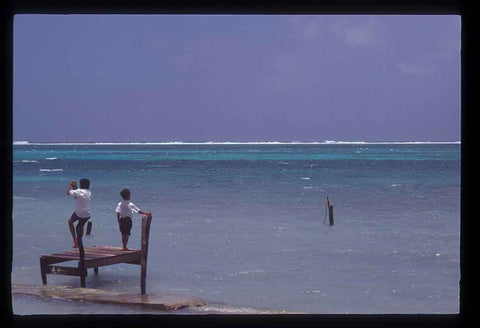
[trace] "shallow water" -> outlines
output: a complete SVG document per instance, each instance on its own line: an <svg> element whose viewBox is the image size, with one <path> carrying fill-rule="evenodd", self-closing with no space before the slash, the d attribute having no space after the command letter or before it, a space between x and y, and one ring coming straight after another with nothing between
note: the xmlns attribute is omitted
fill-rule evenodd
<svg viewBox="0 0 480 328"><path fill-rule="evenodd" d="M210 313L250 312L260 309L317 313L459 313L460 250L460 144L220 144L52 145L29 144L13 146L13 247L12 284L41 284L39 257L43 254L69 249L71 241L66 222L73 210L73 199L65 194L70 180L88 177L91 181L93 234L85 238L85 245L122 245L114 213L121 189L127 187L132 191L132 201L143 210L153 212L154 220L151 227L147 291L196 296L211 304ZM13 295L14 313L143 313L141 309L42 299ZM124 264L100 268L99 276L88 275L87 287L123 292L139 292L139 266ZM80 279L73 277L48 275L48 283L77 286ZM334 205L335 224L331 227L325 219L325 200L328 195ZM129 243L129 247L140 248L140 220L137 216Z"/></svg>

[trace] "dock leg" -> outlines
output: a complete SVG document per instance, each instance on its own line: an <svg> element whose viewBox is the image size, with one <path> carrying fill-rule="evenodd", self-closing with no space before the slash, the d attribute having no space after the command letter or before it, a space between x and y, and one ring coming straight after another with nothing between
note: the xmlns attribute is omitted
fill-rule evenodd
<svg viewBox="0 0 480 328"><path fill-rule="evenodd" d="M86 277L87 273L85 267L84 269L84 264L80 263L83 261L80 261L78 265L78 268L80 272L80 279L81 287L84 288L86 287Z"/></svg>
<svg viewBox="0 0 480 328"><path fill-rule="evenodd" d="M143 296L146 292L146 270L142 264L141 273L141 293Z"/></svg>
<svg viewBox="0 0 480 328"><path fill-rule="evenodd" d="M45 258L43 256L41 257L40 258L40 262L41 274L43 286L47 284L46 269L47 266Z"/></svg>
<svg viewBox="0 0 480 328"><path fill-rule="evenodd" d="M141 246L141 257L140 261L141 267L141 293L143 296L146 292L146 286L147 264L148 250L149 238L150 226L152 219L151 213L150 215L142 217L142 223Z"/></svg>
<svg viewBox="0 0 480 328"><path fill-rule="evenodd" d="M147 266L147 254L144 252L142 252L141 255L141 293L143 296L146 292L146 284Z"/></svg>
<svg viewBox="0 0 480 328"><path fill-rule="evenodd" d="M76 232L77 236L80 259L78 265L80 272L81 287L84 288L86 287L86 278L87 272L85 265L85 254L83 244L83 225L84 224L80 225L80 221L76 227Z"/></svg>
<svg viewBox="0 0 480 328"><path fill-rule="evenodd" d="M90 236L92 228L92 222L90 221L89 220L87 224L86 235L89 236Z"/></svg>
<svg viewBox="0 0 480 328"><path fill-rule="evenodd" d="M95 267L94 270L94 274L97 275L98 275L98 271L99 273L98 267Z"/></svg>
<svg viewBox="0 0 480 328"><path fill-rule="evenodd" d="M86 279L85 275L81 275L81 286L82 288L86 288Z"/></svg>
<svg viewBox="0 0 480 328"><path fill-rule="evenodd" d="M83 255L84 254L80 255L80 260L78 264L78 267L80 271L80 277L81 287L84 288L86 287L86 279L87 271L85 267L84 260L82 260ZM81 253L83 253L83 246L80 252Z"/></svg>

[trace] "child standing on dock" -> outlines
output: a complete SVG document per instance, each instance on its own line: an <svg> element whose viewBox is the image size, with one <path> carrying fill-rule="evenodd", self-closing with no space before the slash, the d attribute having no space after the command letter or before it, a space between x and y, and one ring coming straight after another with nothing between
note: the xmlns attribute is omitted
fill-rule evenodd
<svg viewBox="0 0 480 328"><path fill-rule="evenodd" d="M85 178L80 180L80 187L81 188L77 189L77 184L75 180L70 183L67 189L67 194L75 196L75 209L71 217L68 221L69 228L73 239L73 248L78 248L78 238L83 236L83 228L85 224L90 218L90 207L91 193L89 189L90 185L90 180ZM78 221L76 228L74 228L74 221Z"/></svg>
<svg viewBox="0 0 480 328"><path fill-rule="evenodd" d="M133 213L137 213L148 216L152 212L144 212L139 209L135 204L130 201L131 195L129 189L124 188L120 193L123 199L123 202L118 203L117 207L115 211L116 213L119 226L122 237L123 250L128 250L127 245L131 230L132 226L132 219Z"/></svg>

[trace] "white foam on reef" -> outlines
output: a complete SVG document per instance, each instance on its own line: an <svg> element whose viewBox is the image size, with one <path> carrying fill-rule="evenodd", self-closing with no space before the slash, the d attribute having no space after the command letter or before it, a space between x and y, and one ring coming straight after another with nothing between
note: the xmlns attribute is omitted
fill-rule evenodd
<svg viewBox="0 0 480 328"><path fill-rule="evenodd" d="M61 172L64 170L62 169L41 169L43 168L39 169L39 171L44 172Z"/></svg>
<svg viewBox="0 0 480 328"><path fill-rule="evenodd" d="M436 141L344 141L326 140L324 141L314 141L310 142L292 141L288 142L280 141L253 141L247 142L225 141L188 142L179 141L159 142L39 142L17 141L13 142L14 145L45 145L49 146L62 145L97 145L101 146L103 145L107 146L116 145L373 145L377 144L394 145L407 145L436 144L461 144L461 141L446 141L442 142Z"/></svg>
<svg viewBox="0 0 480 328"><path fill-rule="evenodd" d="M327 140L321 143L324 144L350 144L357 145L355 144L364 145L369 145L382 144L389 145L391 144L396 145L394 144L403 145L408 145L413 144L411 145L422 144L461 144L461 141L447 141L443 142L437 141L339 141Z"/></svg>

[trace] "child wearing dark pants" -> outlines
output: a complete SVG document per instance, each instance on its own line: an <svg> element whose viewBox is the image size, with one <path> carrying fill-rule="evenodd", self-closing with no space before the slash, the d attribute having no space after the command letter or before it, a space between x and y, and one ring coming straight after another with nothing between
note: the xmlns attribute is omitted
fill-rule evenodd
<svg viewBox="0 0 480 328"><path fill-rule="evenodd" d="M116 213L120 231L122 236L122 240L123 250L131 250L127 248L127 246L132 226L132 217L134 213L145 215L150 215L152 212L144 212L139 209L135 204L130 201L131 195L130 191L125 188L120 193L123 199L123 202L118 203L117 207L115 211Z"/></svg>
<svg viewBox="0 0 480 328"><path fill-rule="evenodd" d="M80 187L78 190L76 181L72 181L69 185L67 189L67 194L75 196L75 209L70 218L68 222L69 229L72 236L73 242L73 248L79 248L79 240L83 235L83 231L85 223L90 219L90 205L91 197L90 184L90 180L86 178L80 180ZM78 221L77 225L78 226L74 227L74 222Z"/></svg>

